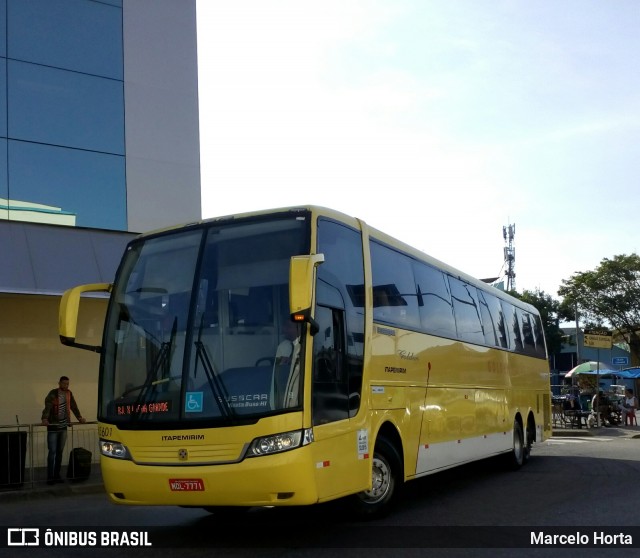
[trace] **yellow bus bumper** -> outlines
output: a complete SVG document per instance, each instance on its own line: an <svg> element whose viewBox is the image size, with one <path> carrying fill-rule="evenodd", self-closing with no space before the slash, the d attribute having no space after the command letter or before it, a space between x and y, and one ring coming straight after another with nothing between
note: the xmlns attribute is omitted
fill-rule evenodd
<svg viewBox="0 0 640 558"><path fill-rule="evenodd" d="M283 453L246 459L240 463L215 465L189 466L152 466L135 464L131 461L101 457L102 474L106 490L111 500L119 504L142 505L215 506L261 506L304 505L316 503L318 499L314 469L309 448L303 447ZM176 484L187 486L189 490L176 490ZM175 483L180 480L197 482Z"/></svg>

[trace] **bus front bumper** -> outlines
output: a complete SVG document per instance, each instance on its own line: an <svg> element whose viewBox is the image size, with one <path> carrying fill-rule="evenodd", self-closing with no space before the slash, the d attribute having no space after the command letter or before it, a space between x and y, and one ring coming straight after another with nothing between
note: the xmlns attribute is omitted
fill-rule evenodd
<svg viewBox="0 0 640 558"><path fill-rule="evenodd" d="M265 506L306 505L318 502L314 469L309 448L304 447L282 453L246 459L239 463L215 465L178 466L142 465L129 461L102 456L101 461L102 474L106 490L111 500L118 504L141 505L216 506Z"/></svg>

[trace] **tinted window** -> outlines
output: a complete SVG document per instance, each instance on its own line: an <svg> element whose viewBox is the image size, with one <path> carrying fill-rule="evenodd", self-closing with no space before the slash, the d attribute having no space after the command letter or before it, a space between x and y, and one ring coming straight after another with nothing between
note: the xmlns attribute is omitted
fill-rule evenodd
<svg viewBox="0 0 640 558"><path fill-rule="evenodd" d="M421 324L424 329L430 332L447 337L456 337L456 331L448 282L442 272L430 266L415 262L414 271L418 294L418 302Z"/></svg>
<svg viewBox="0 0 640 558"><path fill-rule="evenodd" d="M313 337L313 380L312 385L313 421L315 425L347 419L349 415L349 380L345 360L343 311L317 305L315 319L319 327L319 332Z"/></svg>
<svg viewBox="0 0 640 558"><path fill-rule="evenodd" d="M510 348L518 352L523 352L523 345L520 327L515 309L511 304L505 301L501 301L505 318L505 322L510 336Z"/></svg>
<svg viewBox="0 0 640 558"><path fill-rule="evenodd" d="M484 292L483 296L486 306L486 310L490 313L492 321L491 329L497 340L497 346L503 348L509 348L509 338L506 328L505 317L503 312L503 308L499 299L491 293ZM483 316L483 325L486 332L488 325Z"/></svg>
<svg viewBox="0 0 640 558"><path fill-rule="evenodd" d="M324 254L325 260L317 269L317 303L331 308L343 310L340 314L332 315L332 320L339 315L344 324L339 331L332 325L331 335L335 337L334 346L341 347L347 357L345 367L348 389L349 416L354 416L359 409L362 384L364 341L364 269L362 247L362 238L360 232L333 221L318 219L318 253ZM317 415L317 420L326 420L326 416ZM336 335L343 335L341 339L335 338ZM319 335L323 332L321 327Z"/></svg>
<svg viewBox="0 0 640 558"><path fill-rule="evenodd" d="M535 355L536 352L532 318L530 314L519 308L516 311L522 332L523 349L525 353Z"/></svg>
<svg viewBox="0 0 640 558"><path fill-rule="evenodd" d="M405 255L375 242L371 242L371 248L373 295L373 316L374 320L391 324L404 328L417 328L420 323L417 300L417 295L412 266L413 260Z"/></svg>
<svg viewBox="0 0 640 558"><path fill-rule="evenodd" d="M478 291L478 298L480 306L480 311L483 325L486 345L495 346L500 346L499 334L496 325L497 321L493 319L492 310L488 304L486 299L491 296L480 291Z"/></svg>
<svg viewBox="0 0 640 558"><path fill-rule="evenodd" d="M541 358L546 358L546 347L543 328L541 318L538 314L532 316L533 318L533 322L534 334L536 342L536 355Z"/></svg>
<svg viewBox="0 0 640 558"><path fill-rule="evenodd" d="M485 344L484 335L482 327L477 291L475 287L453 277L449 277L453 306L458 337L462 340L474 343Z"/></svg>

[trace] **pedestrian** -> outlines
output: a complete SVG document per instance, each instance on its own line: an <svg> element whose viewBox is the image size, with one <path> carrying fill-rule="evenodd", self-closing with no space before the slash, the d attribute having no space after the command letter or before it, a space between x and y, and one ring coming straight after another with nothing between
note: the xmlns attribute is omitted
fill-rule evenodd
<svg viewBox="0 0 640 558"><path fill-rule="evenodd" d="M600 415L600 424L603 426L611 426L610 417L610 403L608 399L602 390L598 390L600 391L593 397L592 404L592 410L596 416Z"/></svg>
<svg viewBox="0 0 640 558"><path fill-rule="evenodd" d="M58 387L52 390L45 397L45 406L42 413L42 425L47 426L47 445L48 449L47 466L47 484L63 483L60 473L63 453L67 436L67 429L70 423L71 411L81 424L87 422L82 416L72 393L69 389L69 378L65 376L60 376Z"/></svg>
<svg viewBox="0 0 640 558"><path fill-rule="evenodd" d="M623 425L626 424L626 419L627 415L635 416L635 411L637 408L637 401L635 397L632 389L628 388L625 391L625 395L619 407L621 414L621 421Z"/></svg>

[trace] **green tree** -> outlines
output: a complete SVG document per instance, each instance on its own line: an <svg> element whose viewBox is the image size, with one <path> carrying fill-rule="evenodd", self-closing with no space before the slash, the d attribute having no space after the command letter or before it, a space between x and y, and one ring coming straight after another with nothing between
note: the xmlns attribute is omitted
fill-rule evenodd
<svg viewBox="0 0 640 558"><path fill-rule="evenodd" d="M559 316L560 302L548 294L543 291L537 290L533 291L525 290L521 294L511 290L509 294L537 308L540 313L547 346L547 351L549 355L560 354L562 346L563 333L559 326Z"/></svg>
<svg viewBox="0 0 640 558"><path fill-rule="evenodd" d="M611 259L605 258L595 270L575 273L570 279L563 281L558 293L563 299L561 306L561 314L564 318L574 320L576 306L581 319L589 325L608 324L613 331L623 336L629 345L633 364L637 366L640 362L640 257L636 253L629 255L617 255Z"/></svg>

